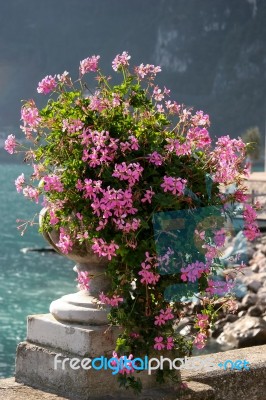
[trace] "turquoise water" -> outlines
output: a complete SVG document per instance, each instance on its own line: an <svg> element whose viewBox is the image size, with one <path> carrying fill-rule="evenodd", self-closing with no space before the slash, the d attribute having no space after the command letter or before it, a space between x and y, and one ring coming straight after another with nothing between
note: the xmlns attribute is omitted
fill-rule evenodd
<svg viewBox="0 0 266 400"><path fill-rule="evenodd" d="M20 249L28 247L44 247L48 245L38 232L38 227L30 227L22 237L17 229L16 219L29 219L40 209L33 203L23 198L21 194L17 193L13 182L21 172L31 171L28 167L8 164L0 164L0 211L1 219L0 242L0 377L8 377L13 375L16 349L17 344L25 339L26 331L26 316L31 314L48 313L50 302L64 294L76 291L75 274L72 270L73 262L53 253L46 253L30 252L23 254Z"/></svg>

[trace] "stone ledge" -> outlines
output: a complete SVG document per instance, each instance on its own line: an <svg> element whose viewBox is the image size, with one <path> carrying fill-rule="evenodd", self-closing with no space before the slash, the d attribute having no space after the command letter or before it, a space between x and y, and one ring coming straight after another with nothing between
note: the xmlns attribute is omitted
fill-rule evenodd
<svg viewBox="0 0 266 400"><path fill-rule="evenodd" d="M250 364L250 370L235 370L235 371L222 369L218 365L207 371L202 371L198 372L181 370L182 379L195 381L207 384L214 388L215 388L215 400L234 400L237 398L243 399L248 398L251 400L266 400L266 382L265 378L266 374L266 345L233 350L212 354L194 357L196 359L203 360L211 356L218 363L228 360L236 361L237 360L247 360Z"/></svg>
<svg viewBox="0 0 266 400"><path fill-rule="evenodd" d="M69 397L61 397L55 394L47 392L22 384L15 382L14 378L10 378L6 379L0 379L0 399L11 400L69 400ZM205 384L194 382L188 382L188 388L185 395L179 396L174 394L172 390L159 390L161 391L149 390L143 391L142 395L138 397L141 400L215 400L214 393L214 389ZM120 400L117 396L108 395L96 400ZM132 398L129 394L128 399Z"/></svg>

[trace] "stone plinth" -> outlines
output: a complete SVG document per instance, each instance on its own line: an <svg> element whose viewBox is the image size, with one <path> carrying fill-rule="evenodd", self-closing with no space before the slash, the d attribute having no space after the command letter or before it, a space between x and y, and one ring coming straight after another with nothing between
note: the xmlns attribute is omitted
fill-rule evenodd
<svg viewBox="0 0 266 400"><path fill-rule="evenodd" d="M87 355L94 357L107 354L108 356L112 357L112 352L116 345L116 339L119 333L119 328L111 327L107 325L97 326L77 324L72 324L64 322L58 321L50 314L43 314L37 315L28 316L27 333L27 341L38 345L51 347L60 350L78 355L83 357Z"/></svg>
<svg viewBox="0 0 266 400"><path fill-rule="evenodd" d="M100 399L111 394L116 399L131 399L138 398L124 389L119 388L117 381L117 375L113 374L111 369L104 369L96 370L92 368L88 369L88 364L84 368L80 365L83 359L94 358L103 356L111 358L116 345L116 339L119 333L119 328L112 328L107 325L95 326L70 323L58 321L50 314L28 316L27 340L19 344L17 351L15 378L17 382L74 399L85 400ZM144 390L157 387L162 391L163 387L156 384L154 375L148 375L145 370L135 376L141 378Z"/></svg>

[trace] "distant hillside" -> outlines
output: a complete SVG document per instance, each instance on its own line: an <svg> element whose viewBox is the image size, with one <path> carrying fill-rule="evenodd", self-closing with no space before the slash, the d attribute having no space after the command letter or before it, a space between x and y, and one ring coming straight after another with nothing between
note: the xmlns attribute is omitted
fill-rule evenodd
<svg viewBox="0 0 266 400"><path fill-rule="evenodd" d="M90 55L99 54L106 73L111 72L111 61L117 53L127 49L132 56L132 63L137 64L141 62L161 65L163 69L160 80L168 87L172 89L172 96L178 101L205 111L212 116L212 135L231 134L236 137L249 126L258 125L263 131L266 111L266 0L260 0L103 0L19 0L11 0L1 3L0 28L0 136L9 132L18 130L20 114L20 99L37 98L36 85L45 75L59 73L68 70L76 77L79 61Z"/></svg>

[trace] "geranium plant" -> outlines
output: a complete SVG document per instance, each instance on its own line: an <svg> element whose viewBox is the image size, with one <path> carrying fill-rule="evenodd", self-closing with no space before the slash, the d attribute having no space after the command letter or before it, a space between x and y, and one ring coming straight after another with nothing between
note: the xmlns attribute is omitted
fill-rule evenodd
<svg viewBox="0 0 266 400"><path fill-rule="evenodd" d="M177 351L181 354L190 354L193 346L204 348L215 313L215 301L222 296L222 305L232 311L235 305L230 295L233 284L231 280L217 281L215 277L217 270L222 267L219 256L227 234L222 222L233 214L233 204L243 203L244 233L251 240L259 235L255 211L248 203L244 182L247 176L244 163L246 146L241 139L231 139L227 136L221 137L213 145L208 130L210 125L209 116L200 111L196 112L170 99L170 90L155 83L156 76L162 69L158 66L141 64L130 71L129 54L124 52L113 60L112 69L123 76L120 83L112 84L111 78L103 75L99 67L100 56L93 56L80 61L79 78L73 83L68 73L45 77L39 84L37 90L41 95L50 95L47 104L40 110L32 99L24 103L21 110L22 130L30 144L26 151L25 161L33 166L33 172L28 181L22 173L16 180L16 190L37 203L41 200L47 211L42 228L45 232L56 228L60 234L57 248L67 255L77 243L86 244L97 256L109 259L105 273L113 279L111 291L99 295L100 301L111 306L110 323L121 326L125 329L118 339L115 351L118 357L125 354L141 355ZM188 339L176 332L175 325L186 313L186 304L182 299L181 292L187 297L196 293L202 308L195 313L195 325ZM10 153L24 151L25 144L20 145L12 134L8 136L5 146ZM119 378L122 384L139 387L132 371L123 371ZM86 289L93 277L83 272L78 278L80 288ZM171 221L179 221L183 227L169 228ZM227 193L225 188L233 183L235 188ZM186 218L176 217L183 211ZM179 233L185 228L188 236ZM191 289L189 285L196 283L197 287Z"/></svg>

